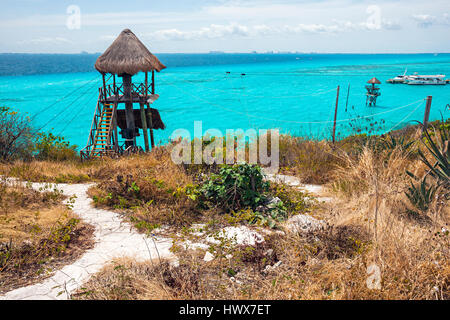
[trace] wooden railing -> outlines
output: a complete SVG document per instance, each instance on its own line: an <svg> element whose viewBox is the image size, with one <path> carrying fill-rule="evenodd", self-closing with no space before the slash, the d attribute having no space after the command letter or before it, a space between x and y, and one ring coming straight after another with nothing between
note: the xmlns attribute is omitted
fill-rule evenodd
<svg viewBox="0 0 450 320"><path fill-rule="evenodd" d="M109 84L105 86L105 91L103 87L99 89L101 93L101 97L105 99L112 96L119 95L124 95L124 89L123 84L119 85L117 85ZM132 90L131 95L136 94L142 96L150 95L152 92L151 93L152 85L150 84L146 85L142 83L137 85L136 84L132 84Z"/></svg>

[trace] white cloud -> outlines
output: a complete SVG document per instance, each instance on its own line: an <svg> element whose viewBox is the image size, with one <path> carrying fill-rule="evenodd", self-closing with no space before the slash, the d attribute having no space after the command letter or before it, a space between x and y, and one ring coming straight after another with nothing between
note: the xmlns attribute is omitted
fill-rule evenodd
<svg viewBox="0 0 450 320"><path fill-rule="evenodd" d="M180 30L175 28L159 30L145 35L149 40L160 41L177 40L175 41L190 40L219 39L229 37L264 37L268 36L289 34L293 35L298 34L329 34L362 30L363 31L369 31L385 29L388 30L397 30L401 28L399 25L392 22L382 21L379 27L374 28L373 26L365 22L359 23L354 23L350 21L333 21L333 23L328 25L322 24L308 24L286 25L280 27L276 26L260 25L248 26L236 23L231 23L227 25L219 25L215 24L195 30L185 31L187 30ZM107 39L111 39L110 35L102 38Z"/></svg>
<svg viewBox="0 0 450 320"><path fill-rule="evenodd" d="M450 26L450 18L448 14L449 13L445 13L440 16L436 16L428 14L414 14L412 17L417 23L419 27L423 28L427 28L435 25L439 25Z"/></svg>
<svg viewBox="0 0 450 320"><path fill-rule="evenodd" d="M162 41L169 40L193 40L210 39L214 39L223 38L229 36L240 36L244 37L252 35L250 29L246 26L235 23L232 23L228 25L220 25L212 24L211 26L192 31L184 31L173 28L174 29L168 29L156 31L151 33L146 36L153 40L158 40Z"/></svg>
<svg viewBox="0 0 450 320"><path fill-rule="evenodd" d="M19 41L18 44L64 44L71 43L73 42L65 38L59 37L39 37L41 38L37 38L28 40Z"/></svg>

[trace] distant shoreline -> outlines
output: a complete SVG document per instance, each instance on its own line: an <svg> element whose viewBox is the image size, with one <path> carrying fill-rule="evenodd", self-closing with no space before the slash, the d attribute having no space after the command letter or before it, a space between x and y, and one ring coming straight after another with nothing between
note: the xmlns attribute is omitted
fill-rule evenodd
<svg viewBox="0 0 450 320"><path fill-rule="evenodd" d="M195 52L191 53L185 52L155 52L154 55L203 55L205 54L218 55L222 54L227 55L241 54L244 55L248 54L251 55L255 54L260 55L406 55L439 54L450 54L450 52L410 52L412 53L404 52L395 53L391 52L368 53L360 52ZM99 52L91 53L87 52L71 53L49 53L41 52L37 53L17 52L0 52L0 55L100 55L103 53Z"/></svg>

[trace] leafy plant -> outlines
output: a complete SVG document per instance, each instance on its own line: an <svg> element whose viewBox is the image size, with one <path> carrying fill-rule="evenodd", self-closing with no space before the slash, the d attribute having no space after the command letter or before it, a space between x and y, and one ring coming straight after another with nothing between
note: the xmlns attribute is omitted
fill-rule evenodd
<svg viewBox="0 0 450 320"><path fill-rule="evenodd" d="M250 165L245 163L231 166L226 165L222 166L218 174L214 174L201 186L201 191L206 200L211 202L219 207L223 208L226 212L239 210L245 208L250 208L254 209L258 206L264 204L267 198L264 194L269 188L269 183L264 181L263 175L260 167L256 165Z"/></svg>
<svg viewBox="0 0 450 320"><path fill-rule="evenodd" d="M425 176L422 180L418 186L414 185L411 181L411 185L406 193L406 195L412 204L423 213L428 211L429 207L433 200L437 189L437 187L432 185L428 187L426 181L427 177Z"/></svg>
<svg viewBox="0 0 450 320"><path fill-rule="evenodd" d="M71 145L64 137L53 135L52 133L38 132L37 135L37 140L34 149L37 158L41 160L54 160L59 161L64 160L75 159L77 156L76 145Z"/></svg>
<svg viewBox="0 0 450 320"><path fill-rule="evenodd" d="M450 148L449 143L450 127L445 125L444 121L442 121L443 125L438 126L438 134L435 129L434 135L436 138L434 140L428 130L424 130L424 139L423 143L435 160L434 164L430 163L427 158L421 150L418 151L421 161L429 168L428 174L437 179L438 181L438 185L448 189L450 188ZM412 173L408 171L407 174L414 178L416 178Z"/></svg>
<svg viewBox="0 0 450 320"><path fill-rule="evenodd" d="M258 225L266 226L266 225L270 228L276 228L278 222L284 222L288 217L288 213L286 207L282 201L277 202L272 204L269 204L266 211L257 211L254 216L250 223L260 224Z"/></svg>
<svg viewBox="0 0 450 320"><path fill-rule="evenodd" d="M388 157L390 156L395 149L400 149L403 153L408 153L413 146L414 145L414 141L407 141L405 137L403 136L397 137L397 138L392 135L389 135L389 138L386 138L381 141L382 148L389 151L388 153Z"/></svg>
<svg viewBox="0 0 450 320"><path fill-rule="evenodd" d="M27 159L31 158L33 145L33 140L35 132L31 125L31 121L29 117L23 115L13 111L9 107L0 106L0 161L8 161L18 159Z"/></svg>

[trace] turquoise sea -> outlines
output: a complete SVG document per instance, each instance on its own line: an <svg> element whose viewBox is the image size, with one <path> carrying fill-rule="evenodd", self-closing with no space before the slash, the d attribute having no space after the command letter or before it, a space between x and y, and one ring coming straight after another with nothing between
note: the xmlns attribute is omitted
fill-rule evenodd
<svg viewBox="0 0 450 320"><path fill-rule="evenodd" d="M337 131L340 137L350 134L355 125L365 130L372 127L384 132L423 120L426 96L433 96L430 119L449 118L450 86L415 86L386 84L386 80L404 72L426 74L446 74L450 79L450 54L215 54L156 54L168 68L156 74L156 92L161 96L152 106L158 109L167 129L155 131L155 140L164 144L175 129L185 128L193 134L194 121L203 121L203 131L211 128L220 129L224 134L226 129L266 129L279 128L281 132L312 137L330 137L336 98L336 87L340 85ZM38 55L0 54L0 104L30 114L35 126L65 136L69 141L83 148L86 144L102 77L92 67L98 55ZM375 108L366 108L365 83L373 77L377 77L381 82L381 95ZM133 78L135 82L143 81L143 74Z"/></svg>

